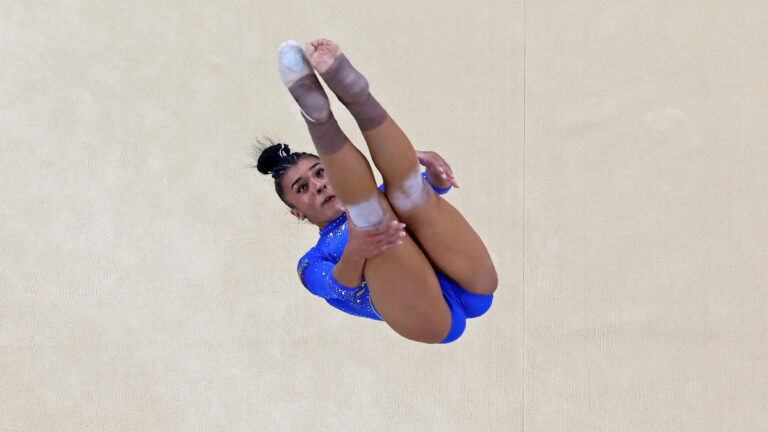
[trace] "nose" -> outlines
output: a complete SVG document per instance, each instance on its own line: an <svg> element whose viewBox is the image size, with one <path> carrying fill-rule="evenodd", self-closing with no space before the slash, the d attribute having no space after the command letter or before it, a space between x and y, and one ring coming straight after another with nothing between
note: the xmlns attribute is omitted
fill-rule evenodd
<svg viewBox="0 0 768 432"><path fill-rule="evenodd" d="M317 193L320 193L326 186L323 181L315 180L314 181L313 185Z"/></svg>

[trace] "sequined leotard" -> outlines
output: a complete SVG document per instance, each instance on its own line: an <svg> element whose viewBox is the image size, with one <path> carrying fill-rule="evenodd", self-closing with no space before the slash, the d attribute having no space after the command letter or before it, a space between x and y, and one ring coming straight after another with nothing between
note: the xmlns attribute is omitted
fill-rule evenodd
<svg viewBox="0 0 768 432"><path fill-rule="evenodd" d="M303 285L312 293L324 299L332 306L349 314L377 320L383 320L371 302L367 284L364 278L357 287L346 287L336 281L332 273L334 266L339 262L348 240L347 222L346 213L342 215L320 230L320 240L299 261L297 271ZM479 316L490 307L492 296L481 296L467 292L441 273L436 272L452 315L453 321L451 332L443 343L447 343L459 337L464 329L464 322L467 317ZM426 172L421 175L439 195L449 191L451 187L440 189L433 186L429 182ZM385 186L381 185L379 189L383 191Z"/></svg>

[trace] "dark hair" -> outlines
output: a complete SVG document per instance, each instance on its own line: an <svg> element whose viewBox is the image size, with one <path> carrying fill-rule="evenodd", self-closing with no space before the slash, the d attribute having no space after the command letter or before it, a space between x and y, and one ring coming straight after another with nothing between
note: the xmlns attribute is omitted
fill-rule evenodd
<svg viewBox="0 0 768 432"><path fill-rule="evenodd" d="M255 155L257 158L257 164L255 167L263 174L267 175L271 174L275 182L275 190L280 199L287 205L292 208L294 207L285 200L281 180L285 173L302 158L306 156L318 158L318 156L310 153L300 152L291 153L289 146L283 143L274 143L271 139L267 139L267 143L257 140L259 146L255 146Z"/></svg>

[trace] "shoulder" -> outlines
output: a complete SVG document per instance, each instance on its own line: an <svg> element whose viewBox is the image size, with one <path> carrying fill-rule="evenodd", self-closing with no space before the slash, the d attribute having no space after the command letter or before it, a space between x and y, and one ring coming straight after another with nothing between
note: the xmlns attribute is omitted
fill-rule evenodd
<svg viewBox="0 0 768 432"><path fill-rule="evenodd" d="M309 262L322 258L323 254L316 245L310 249L303 255L301 257L298 261L298 267L305 265Z"/></svg>
<svg viewBox="0 0 768 432"><path fill-rule="evenodd" d="M314 247L306 252L299 260L297 266L297 273L299 277L303 282L304 279L304 275L306 271L310 264L311 264L317 260L317 254Z"/></svg>

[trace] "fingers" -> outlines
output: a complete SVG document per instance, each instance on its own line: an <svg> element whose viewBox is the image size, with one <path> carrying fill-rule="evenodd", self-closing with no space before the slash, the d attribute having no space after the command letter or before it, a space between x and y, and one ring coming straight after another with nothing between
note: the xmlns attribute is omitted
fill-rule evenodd
<svg viewBox="0 0 768 432"><path fill-rule="evenodd" d="M361 229L350 223L349 227L350 231L350 235L354 235L358 242L367 246L370 252L379 253L391 247L398 245L403 244L403 238L406 234L405 230L406 224L396 221L388 221L373 227Z"/></svg>
<svg viewBox="0 0 768 432"><path fill-rule="evenodd" d="M377 244L381 245L381 251L387 250L389 248L394 246L403 244L403 238L406 234L405 229L405 224L395 221L382 224L378 227L380 231L374 235L375 241Z"/></svg>
<svg viewBox="0 0 768 432"><path fill-rule="evenodd" d="M448 163L444 163L445 167L439 167L438 170L440 173L441 178L442 178L449 181L453 186L458 188L460 187L456 181L451 169L449 168L451 167L446 164Z"/></svg>
<svg viewBox="0 0 768 432"><path fill-rule="evenodd" d="M405 236L405 224L396 221L392 221L381 225L381 230L378 235L382 238L388 240L399 240L400 238Z"/></svg>
<svg viewBox="0 0 768 432"><path fill-rule="evenodd" d="M367 231L373 236L390 234L405 227L405 224L399 222L395 220L390 221L386 221L376 226L365 229Z"/></svg>

